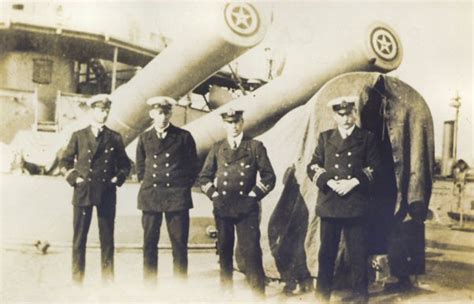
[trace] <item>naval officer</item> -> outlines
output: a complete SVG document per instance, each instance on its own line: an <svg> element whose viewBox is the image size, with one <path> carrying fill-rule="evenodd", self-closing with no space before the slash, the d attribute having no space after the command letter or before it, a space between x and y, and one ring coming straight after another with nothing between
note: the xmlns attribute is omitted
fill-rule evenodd
<svg viewBox="0 0 474 304"><path fill-rule="evenodd" d="M239 243L239 250L245 264L245 272L247 280L252 289L259 295L264 295L265 289L265 276L262 263L262 253L260 245L259 210L259 201L269 193L274 187L276 178L264 145L259 141L248 138L243 133L243 111L229 110L221 114L227 135L227 139L214 144L207 157L199 177L199 183L203 192L213 201L213 209L217 230L221 285L226 290L231 290L232 284L234 242L236 230ZM257 182L257 172L260 178Z"/></svg>
<svg viewBox="0 0 474 304"><path fill-rule="evenodd" d="M149 115L153 120L153 127L139 136L136 154L136 165L138 178L141 184L138 196L138 207L142 212L142 225L144 233L143 257L144 279L149 282L155 282L157 277L158 263L158 252L157 247L160 237L160 229L164 213L172 248L174 274L179 277L187 276L188 262L189 209L193 207L191 196L191 189L198 172L198 162L195 141L189 132L171 124L172 108L176 101L169 97L161 96L151 98L147 102L150 107Z"/></svg>
<svg viewBox="0 0 474 304"><path fill-rule="evenodd" d="M114 269L114 225L116 209L116 188L123 184L130 171L130 162L126 154L123 141L120 134L108 128L104 124L109 114L111 101L108 95L101 94L93 97L86 102L90 109L91 125L73 133L61 160L61 170L65 175L67 181L74 189L72 202L73 206L73 229L72 268L73 280L78 283L82 283L85 269L86 243L94 206L96 207L98 220L101 254L102 277L105 282L113 279Z"/></svg>
<svg viewBox="0 0 474 304"><path fill-rule="evenodd" d="M355 302L364 303L368 301L368 284L366 263L368 255L366 216L369 208L369 186L373 181L380 163L380 158L375 141L374 135L368 131L359 128L355 125L356 105L359 97L351 96L332 99L328 104L332 109L337 128L322 132L319 136L318 142L311 161L307 167L307 175L319 189L316 210L316 214L321 218L320 235L321 241L318 260L319 266L316 291L318 299L328 302L331 294L334 266L342 230L344 230L346 245L352 273L351 281L353 292L350 298Z"/></svg>

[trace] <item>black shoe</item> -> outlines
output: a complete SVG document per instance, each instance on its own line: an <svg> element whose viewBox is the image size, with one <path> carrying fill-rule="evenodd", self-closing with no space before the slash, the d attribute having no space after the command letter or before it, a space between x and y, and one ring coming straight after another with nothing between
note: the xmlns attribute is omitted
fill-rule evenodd
<svg viewBox="0 0 474 304"><path fill-rule="evenodd" d="M393 293L400 293L409 292L415 289L415 287L411 282L409 278L407 279L400 279L398 282L394 283L389 283L385 284L384 288L384 292Z"/></svg>
<svg viewBox="0 0 474 304"><path fill-rule="evenodd" d="M286 282L286 283L283 289L283 293L287 296L291 296L296 295L296 291L297 285L296 281L291 280L291 281Z"/></svg>
<svg viewBox="0 0 474 304"><path fill-rule="evenodd" d="M367 295L357 294L353 294L349 296L342 299L341 298L341 302L345 303L360 304L367 304L369 299L369 296Z"/></svg>
<svg viewBox="0 0 474 304"><path fill-rule="evenodd" d="M309 279L302 280L299 282L300 290L301 293L305 293L313 291L314 287L313 283L313 279L311 278L307 278Z"/></svg>

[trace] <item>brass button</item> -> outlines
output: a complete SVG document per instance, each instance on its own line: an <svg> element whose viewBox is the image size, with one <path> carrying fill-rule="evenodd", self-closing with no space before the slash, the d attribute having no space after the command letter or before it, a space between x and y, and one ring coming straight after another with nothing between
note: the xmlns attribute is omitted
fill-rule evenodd
<svg viewBox="0 0 474 304"><path fill-rule="evenodd" d="M169 167L169 163L166 163L165 166L168 167Z"/></svg>
<svg viewBox="0 0 474 304"><path fill-rule="evenodd" d="M350 156L353 154L350 152L348 152L347 155Z"/></svg>
<svg viewBox="0 0 474 304"><path fill-rule="evenodd" d="M157 164L153 164L153 167L156 168L157 168Z"/></svg>
<svg viewBox="0 0 474 304"><path fill-rule="evenodd" d="M228 167L228 163L223 164L226 166L224 167Z"/></svg>
<svg viewBox="0 0 474 304"><path fill-rule="evenodd" d="M89 158L88 162L91 163L91 160Z"/></svg>
<svg viewBox="0 0 474 304"><path fill-rule="evenodd" d="M244 172L240 172L241 177L242 176L245 176L245 173Z"/></svg>
<svg viewBox="0 0 474 304"><path fill-rule="evenodd" d="M335 156L338 157L341 155L337 153L336 152Z"/></svg>
<svg viewBox="0 0 474 304"><path fill-rule="evenodd" d="M104 168L103 172L107 172L106 168L105 170Z"/></svg>
<svg viewBox="0 0 474 304"><path fill-rule="evenodd" d="M153 187L157 187L157 184L153 184Z"/></svg>
<svg viewBox="0 0 474 304"><path fill-rule="evenodd" d="M104 182L107 180L103 179L101 180Z"/></svg>
<svg viewBox="0 0 474 304"><path fill-rule="evenodd" d="M335 176L335 180L338 180L340 178L337 176Z"/></svg>
<svg viewBox="0 0 474 304"><path fill-rule="evenodd" d="M154 177L156 177L156 174L154 173L151 175Z"/></svg>
<svg viewBox="0 0 474 304"><path fill-rule="evenodd" d="M223 185L227 185L228 184L226 180L225 182L224 180Z"/></svg>
<svg viewBox="0 0 474 304"><path fill-rule="evenodd" d="M170 184L168 183L165 185L168 187L170 187Z"/></svg>
<svg viewBox="0 0 474 304"><path fill-rule="evenodd" d="M91 172L94 170L90 169L88 170Z"/></svg>
<svg viewBox="0 0 474 304"><path fill-rule="evenodd" d="M222 194L225 195L228 193L226 191L222 191Z"/></svg>
<svg viewBox="0 0 474 304"><path fill-rule="evenodd" d="M228 176L228 172L224 172L224 176Z"/></svg>
<svg viewBox="0 0 474 304"><path fill-rule="evenodd" d="M244 182L242 181L239 183L242 187L244 184Z"/></svg>
<svg viewBox="0 0 474 304"><path fill-rule="evenodd" d="M353 166L350 164L348 164L348 167L351 168Z"/></svg>
<svg viewBox="0 0 474 304"><path fill-rule="evenodd" d="M242 191L240 191L239 194L242 195L245 193Z"/></svg>
<svg viewBox="0 0 474 304"><path fill-rule="evenodd" d="M171 154L167 153L165 155L168 159L170 155Z"/></svg>
<svg viewBox="0 0 474 304"><path fill-rule="evenodd" d="M170 175L169 171L168 173L167 171L166 176L169 177Z"/></svg>
<svg viewBox="0 0 474 304"><path fill-rule="evenodd" d="M105 163L108 163L108 160L106 158Z"/></svg>
<svg viewBox="0 0 474 304"><path fill-rule="evenodd" d="M157 155L152 156L154 157L155 160L157 157Z"/></svg>
<svg viewBox="0 0 474 304"><path fill-rule="evenodd" d="M245 164L242 162L239 164L243 167Z"/></svg>
<svg viewBox="0 0 474 304"><path fill-rule="evenodd" d="M350 175L348 175L347 178L350 179L353 177Z"/></svg>
<svg viewBox="0 0 474 304"><path fill-rule="evenodd" d="M88 152L89 153L93 152L89 149Z"/></svg>
<svg viewBox="0 0 474 304"><path fill-rule="evenodd" d="M339 165L337 164L335 164L335 168L339 168Z"/></svg>
<svg viewBox="0 0 474 304"><path fill-rule="evenodd" d="M91 181L91 178L88 178L88 181Z"/></svg>

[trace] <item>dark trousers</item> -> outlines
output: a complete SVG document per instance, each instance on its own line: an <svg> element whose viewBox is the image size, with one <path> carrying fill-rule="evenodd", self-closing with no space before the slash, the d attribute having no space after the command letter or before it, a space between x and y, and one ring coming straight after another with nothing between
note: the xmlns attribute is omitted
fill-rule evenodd
<svg viewBox="0 0 474 304"><path fill-rule="evenodd" d="M174 275L183 277L187 275L188 263L188 248L189 226L189 209L171 212L165 212L166 223L172 247L173 263ZM143 211L142 218L142 225L144 232L143 259L144 275L146 281L155 281L157 277L158 267L158 250L157 246L160 238L160 230L163 216L163 212L155 212Z"/></svg>
<svg viewBox="0 0 474 304"><path fill-rule="evenodd" d="M368 256L367 224L365 218L321 218L320 233L321 243L319 251L319 267L316 291L324 299L329 300L332 288L334 268L341 236L341 231L344 231L346 249L348 254L351 271L351 280L354 296L367 299L368 295L368 286L367 269L366 265Z"/></svg>
<svg viewBox="0 0 474 304"><path fill-rule="evenodd" d="M215 216L215 220L217 229L219 261L220 265L220 279L223 287L228 287L232 286L233 260L235 234L236 229L239 245L239 253L242 257L245 264L245 273L247 281L253 290L260 294L264 294L265 290L265 276L262 261L262 253L260 245L259 210L257 209L250 213L236 218Z"/></svg>
<svg viewBox="0 0 474 304"><path fill-rule="evenodd" d="M93 206L82 207L78 206L74 206L73 213L73 237L72 260L72 275L75 282L82 283L85 271L86 249L87 237L93 213ZM114 273L114 228L116 208L115 204L111 204L106 206L101 205L96 206L98 219L99 234L101 251L101 257L102 277L104 281L109 281L113 279Z"/></svg>

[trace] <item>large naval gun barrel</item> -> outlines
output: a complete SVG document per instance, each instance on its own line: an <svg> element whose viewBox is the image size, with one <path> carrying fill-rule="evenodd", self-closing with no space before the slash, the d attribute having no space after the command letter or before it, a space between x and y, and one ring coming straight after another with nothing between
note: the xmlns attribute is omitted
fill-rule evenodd
<svg viewBox="0 0 474 304"><path fill-rule="evenodd" d="M225 138L224 128L214 128L221 123L219 114L231 108L244 110L245 128L246 134L253 137L263 133L274 125L281 117L294 108L307 102L326 82L339 74L356 71L370 71L387 72L395 69L400 65L403 55L402 47L399 37L391 27L381 22L374 22L367 27L357 28L343 28L340 33L333 34L328 41L321 40L315 49L313 45L302 51L298 58L303 58L301 65L284 72L281 76L256 90L250 94L234 100L222 106L216 110L186 125L185 129L189 130L195 138L198 152L201 156L208 152L213 143Z"/></svg>
<svg viewBox="0 0 474 304"><path fill-rule="evenodd" d="M228 3L217 3L210 7L209 16L200 16L208 26L203 31L189 34L173 42L139 72L135 77L112 93L113 103L107 125L122 134L125 144L129 143L150 125L151 120L148 115L146 100L152 96L164 95L179 99L208 78L222 67L233 60L258 43L263 39L270 21L270 11L262 4L254 4L239 2L232 2Z"/></svg>

